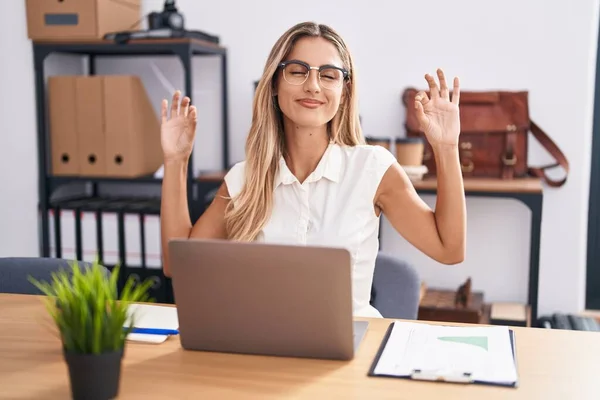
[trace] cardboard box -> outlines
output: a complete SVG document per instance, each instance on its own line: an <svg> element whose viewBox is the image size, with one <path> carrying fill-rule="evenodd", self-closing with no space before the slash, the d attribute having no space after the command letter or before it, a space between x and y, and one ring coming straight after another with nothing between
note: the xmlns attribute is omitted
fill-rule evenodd
<svg viewBox="0 0 600 400"><path fill-rule="evenodd" d="M141 10L141 0L26 0L26 6L28 37L35 40L44 39L101 39L106 33L133 29L134 25L142 19Z"/></svg>
<svg viewBox="0 0 600 400"><path fill-rule="evenodd" d="M531 326L531 311L529 306L521 303L507 302L495 302L491 304L490 323L494 325L520 326L525 327Z"/></svg>
<svg viewBox="0 0 600 400"><path fill-rule="evenodd" d="M49 116L52 175L122 177L136 177L154 174L163 163L160 136L160 120L156 114L140 79L136 76L111 75L107 76L51 76L48 81Z"/></svg>

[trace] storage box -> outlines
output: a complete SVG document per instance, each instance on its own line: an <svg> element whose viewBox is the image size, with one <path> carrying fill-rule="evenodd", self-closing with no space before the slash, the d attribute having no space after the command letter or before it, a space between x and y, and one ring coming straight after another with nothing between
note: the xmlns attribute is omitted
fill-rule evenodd
<svg viewBox="0 0 600 400"><path fill-rule="evenodd" d="M27 17L28 37L35 40L44 39L101 39L106 33L133 29L135 24L141 20L141 0L25 0Z"/></svg>
<svg viewBox="0 0 600 400"><path fill-rule="evenodd" d="M418 316L418 320L439 321L465 323L482 323L487 318L483 292L471 292L471 300L466 308L455 304L456 295L456 291L439 289L427 289L423 298L419 305Z"/></svg>
<svg viewBox="0 0 600 400"><path fill-rule="evenodd" d="M525 304L510 302L495 302L491 304L490 323L494 325L520 326L525 327L531 326L531 311L529 306Z"/></svg>
<svg viewBox="0 0 600 400"><path fill-rule="evenodd" d="M70 76L50 76L48 83L50 140L52 166L52 175L123 177L136 177L154 174L163 163L160 136L160 121L154 110L141 81L137 76Z"/></svg>

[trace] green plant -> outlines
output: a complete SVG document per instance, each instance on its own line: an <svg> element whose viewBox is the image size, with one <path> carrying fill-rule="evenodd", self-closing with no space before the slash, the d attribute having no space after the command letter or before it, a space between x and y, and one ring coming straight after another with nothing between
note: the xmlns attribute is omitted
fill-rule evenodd
<svg viewBox="0 0 600 400"><path fill-rule="evenodd" d="M118 295L117 283L120 266L115 266L108 278L103 267L96 260L90 268L82 271L77 262L72 263L71 269L62 269L53 273L51 282L40 282L32 277L28 279L46 295L46 307L59 331L65 352L83 354L101 354L123 350L127 335L133 328L135 321L134 315L128 315L128 307L131 303L151 301L148 294L148 290L152 282L148 280L138 284L131 278L126 282L119 300Z"/></svg>

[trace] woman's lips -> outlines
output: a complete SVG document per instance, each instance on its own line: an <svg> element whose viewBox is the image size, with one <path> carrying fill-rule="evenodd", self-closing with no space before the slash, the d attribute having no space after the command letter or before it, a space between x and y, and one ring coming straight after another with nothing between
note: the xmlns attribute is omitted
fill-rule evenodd
<svg viewBox="0 0 600 400"><path fill-rule="evenodd" d="M317 108L323 104L322 102L314 99L300 99L299 98L298 103L304 107L313 109L316 108Z"/></svg>

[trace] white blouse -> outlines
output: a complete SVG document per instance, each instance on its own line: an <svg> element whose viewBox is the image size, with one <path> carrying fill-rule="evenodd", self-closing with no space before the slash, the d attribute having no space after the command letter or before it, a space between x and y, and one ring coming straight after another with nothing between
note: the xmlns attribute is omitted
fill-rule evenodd
<svg viewBox="0 0 600 400"><path fill-rule="evenodd" d="M385 172L396 160L392 153L380 146L363 145L355 146L342 146L331 143L316 168L301 185L297 179L288 168L284 158L280 160L279 169L274 188L274 202L271 216L256 241L283 244L314 245L347 248L351 255L352 272L353 312L355 316L381 317L380 313L369 304L375 263L379 248L379 226L380 218L376 215L373 202L376 191ZM243 186L245 160L234 165L226 175L225 180L230 196L236 196Z"/></svg>

